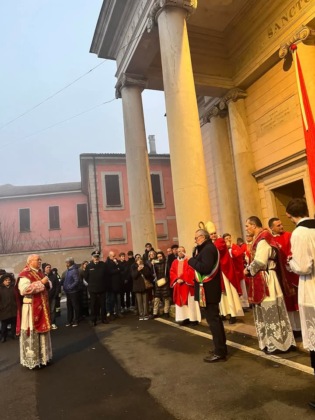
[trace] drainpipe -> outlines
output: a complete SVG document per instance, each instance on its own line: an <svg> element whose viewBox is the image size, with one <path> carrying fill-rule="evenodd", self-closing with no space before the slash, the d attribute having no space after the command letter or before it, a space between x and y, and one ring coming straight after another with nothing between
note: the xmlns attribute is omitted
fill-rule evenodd
<svg viewBox="0 0 315 420"><path fill-rule="evenodd" d="M94 183L96 198L96 206L97 222L98 240L98 249L100 253L101 251L101 246L100 229L100 225L99 210L98 195L97 184L96 167L95 160L95 156L93 156L93 160L94 176Z"/></svg>

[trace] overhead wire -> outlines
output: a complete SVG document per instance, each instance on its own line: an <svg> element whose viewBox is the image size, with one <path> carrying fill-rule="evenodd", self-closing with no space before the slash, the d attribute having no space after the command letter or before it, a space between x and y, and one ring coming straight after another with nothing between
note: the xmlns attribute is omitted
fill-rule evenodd
<svg viewBox="0 0 315 420"><path fill-rule="evenodd" d="M87 75L100 66L104 64L107 60L106 58L105 60L97 65L93 68L88 71L62 88L42 101L11 120L4 124L4 125L0 126L0 130L1 130L17 120L29 113L43 104L56 96L68 88Z"/></svg>
<svg viewBox="0 0 315 420"><path fill-rule="evenodd" d="M0 150L5 147L10 145L18 141L21 142L41 133L71 120L89 112L104 105L112 102L116 100L116 98L112 98L112 99L101 103L89 109L74 115L68 118L53 124L50 126L33 133L21 139L19 139L0 145Z"/></svg>
<svg viewBox="0 0 315 420"><path fill-rule="evenodd" d="M76 83L83 78L109 60L107 59L103 59L105 60L98 64L97 65L69 83L62 88L57 91L40 102L27 110L16 117L10 120L1 126L0 125L0 130L1 130L34 110L39 107L46 102L50 100L59 94L67 89L71 86ZM126 47L134 41L138 39L142 34L142 33L137 36L129 40L129 42L121 47L118 51L119 51ZM113 102L112 101L112 100L109 101L105 103ZM95 106L98 107L99 105ZM90 111L85 111L88 112Z"/></svg>

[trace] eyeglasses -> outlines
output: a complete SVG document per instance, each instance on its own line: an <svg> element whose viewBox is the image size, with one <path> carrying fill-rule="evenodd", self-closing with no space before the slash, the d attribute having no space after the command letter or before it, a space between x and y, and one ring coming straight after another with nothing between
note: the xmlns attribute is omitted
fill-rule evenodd
<svg viewBox="0 0 315 420"><path fill-rule="evenodd" d="M199 235L193 239L197 240L199 237L203 237L205 235Z"/></svg>

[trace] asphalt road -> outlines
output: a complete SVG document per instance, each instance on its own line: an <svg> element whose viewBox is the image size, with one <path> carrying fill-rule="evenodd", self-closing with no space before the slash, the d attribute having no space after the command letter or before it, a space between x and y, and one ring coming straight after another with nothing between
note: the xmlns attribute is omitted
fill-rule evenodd
<svg viewBox="0 0 315 420"><path fill-rule="evenodd" d="M92 328L85 320L76 328L66 328L64 318L59 319L59 329L52 332L54 359L53 365L32 372L18 364L18 340L10 340L0 346L0 420L30 419L42 420L59 419L71 420L96 419L162 420L175 419L186 420L271 419L315 419L315 412L308 408L307 402L315 396L314 376L299 370L298 366L308 366L308 356L297 352L288 353L284 361L293 362L294 368L282 364L282 359L260 357L256 340L236 334L227 335L230 341L228 361L215 364L204 364L203 358L211 347L207 328L202 326L190 328L179 328L173 324L156 321L140 321L130 313L125 318ZM235 348L233 343L244 346L245 351Z"/></svg>

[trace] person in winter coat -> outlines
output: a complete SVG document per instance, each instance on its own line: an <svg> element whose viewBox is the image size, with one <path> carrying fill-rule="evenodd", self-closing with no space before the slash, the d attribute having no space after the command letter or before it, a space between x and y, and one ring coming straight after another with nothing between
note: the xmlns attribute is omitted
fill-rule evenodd
<svg viewBox="0 0 315 420"><path fill-rule="evenodd" d="M4 273L0 278L0 310L1 332L1 342L3 343L6 341L8 333L8 325L11 324L11 333L13 340L15 337L16 322L17 312L17 308L15 292L14 287L15 280L13 275L9 273Z"/></svg>
<svg viewBox="0 0 315 420"><path fill-rule="evenodd" d="M208 324L213 337L214 353L205 357L203 362L211 363L225 361L227 353L226 338L223 323L219 311L219 305L221 298L221 282L219 260L219 254L217 249L210 238L209 233L206 229L198 229L195 233L195 240L196 246L193 252L193 256L188 260L188 264L195 270L195 300L199 301L200 306L204 308Z"/></svg>
<svg viewBox="0 0 315 420"><path fill-rule="evenodd" d="M80 280L79 287L79 306L80 320L85 318L89 316L89 300L88 296L87 285L88 285L85 279L86 275L86 268L89 263L89 262L85 260L81 264L79 270L79 276Z"/></svg>
<svg viewBox="0 0 315 420"><path fill-rule="evenodd" d="M52 272L52 268L50 264L45 263L44 265L43 263L44 274L48 277L50 282L51 282L51 287L48 292L49 296L50 317L51 319L51 329L55 330L55 329L59 328L56 325L56 299L58 298L61 288L60 283L58 277L54 274Z"/></svg>
<svg viewBox="0 0 315 420"><path fill-rule="evenodd" d="M148 305L148 295L145 283L145 279L150 282L152 280L152 276L150 268L145 264L143 258L138 258L131 268L131 274L133 282L133 291L136 297L139 315L139 320L149 320Z"/></svg>
<svg viewBox="0 0 315 420"><path fill-rule="evenodd" d="M167 267L167 262L164 253L161 251L157 251L157 260L152 260L153 265L154 285L154 300L153 315L155 318L159 316L159 307L160 301L163 301L163 312L165 317L169 318L169 314L171 297L169 277Z"/></svg>
<svg viewBox="0 0 315 420"><path fill-rule="evenodd" d="M110 251L106 262L111 281L111 288L112 294L109 302L111 307L106 309L109 309L111 318L120 317L118 318L123 318L121 311L121 295L123 291L124 283L124 279L121 272L118 260L116 259L116 255L114 251Z"/></svg>
<svg viewBox="0 0 315 420"><path fill-rule="evenodd" d="M66 326L77 327L79 322L79 285L80 281L79 276L79 272L72 256L66 259L67 272L66 270L64 281L62 285L67 298L67 322Z"/></svg>
<svg viewBox="0 0 315 420"><path fill-rule="evenodd" d="M94 251L92 254L92 261L86 266L85 273L85 279L88 284L88 291L90 295L91 321L95 327L96 323L100 317L102 323L108 324L108 320L106 314L106 296L110 289L110 279L108 269L106 264L104 261L100 261L100 255L98 251Z"/></svg>

